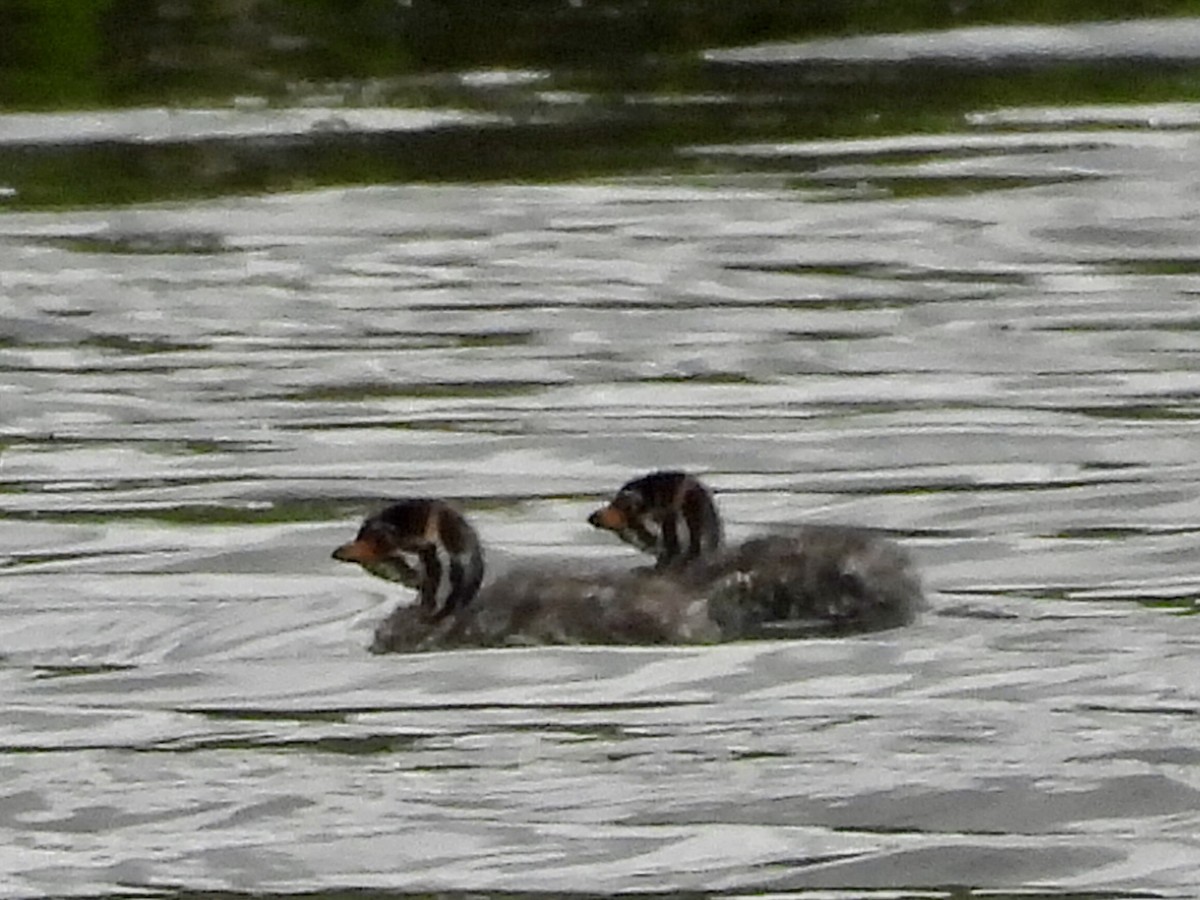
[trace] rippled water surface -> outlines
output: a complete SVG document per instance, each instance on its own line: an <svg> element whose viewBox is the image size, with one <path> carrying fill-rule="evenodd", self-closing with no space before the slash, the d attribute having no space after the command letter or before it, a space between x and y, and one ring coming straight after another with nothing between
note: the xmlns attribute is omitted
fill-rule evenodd
<svg viewBox="0 0 1200 900"><path fill-rule="evenodd" d="M1200 579L1200 461L1195 426L1200 413L1200 109L1167 102L1153 107L1009 109L966 118L960 133L856 140L687 146L680 154L721 174L603 179L559 185L379 186L88 211L10 212L0 217L0 684L0 897L293 895L361 888L367 895L664 892L811 897L998 895L1189 897L1200 891ZM371 657L363 647L401 591L328 558L381 499L411 494L452 496L476 521L496 567L538 555L634 565L635 555L585 525L596 499L643 470L667 465L706 472L735 537L796 520L868 524L893 532L922 562L934 610L914 627L854 638L682 648L550 648Z"/></svg>

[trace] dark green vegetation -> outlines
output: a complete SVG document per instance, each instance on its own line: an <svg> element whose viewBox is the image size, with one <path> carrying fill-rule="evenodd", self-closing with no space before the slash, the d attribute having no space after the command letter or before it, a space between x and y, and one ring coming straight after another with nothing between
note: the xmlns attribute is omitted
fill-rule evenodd
<svg viewBox="0 0 1200 900"><path fill-rule="evenodd" d="M0 51L0 105L33 108L175 102L236 92L282 92L295 79L363 78L491 66L534 66L558 69L592 69L616 75L651 60L686 56L700 49L776 40L949 28L983 24L1072 22L1198 14L1200 6L1195 0L972 0L908 0L904 2L801 0L596 0L493 0L483 6L474 0L200 0L6 0L0 7L0 31L7 36Z"/></svg>
<svg viewBox="0 0 1200 900"><path fill-rule="evenodd" d="M822 165L818 157L727 158L683 152L690 145L750 141L775 142L961 130L965 113L1005 106L1192 100L1200 98L1200 68L1186 60L1130 58L1085 61L1048 58L983 65L971 60L874 60L748 65L706 59L703 50L760 43L1009 23L1056 23L1200 14L1198 0L1061 0L1057 2L989 2L826 0L583 0L503 0L493 3L372 0L8 0L0 5L0 110L39 110L178 106L226 109L244 105L263 114L304 103L332 108L326 127L280 129L262 134L0 143L0 205L10 209L97 205L411 181L543 181L626 174L717 174L755 170L782 172L804 187L823 187L805 176ZM337 110L372 107L463 110L487 114L488 120L368 131L338 120ZM994 184L904 183L907 191L938 193L1022 187L1024 180L999 178ZM536 72L509 81L463 78L458 73L495 67Z"/></svg>

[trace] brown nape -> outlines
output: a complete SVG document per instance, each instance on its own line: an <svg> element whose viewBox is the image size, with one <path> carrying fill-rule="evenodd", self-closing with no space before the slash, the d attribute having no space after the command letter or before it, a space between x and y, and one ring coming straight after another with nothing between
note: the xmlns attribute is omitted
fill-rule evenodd
<svg viewBox="0 0 1200 900"><path fill-rule="evenodd" d="M437 538L452 557L469 552L478 545L478 539L476 534L464 517L448 506L443 504L437 508L436 533Z"/></svg>
<svg viewBox="0 0 1200 900"><path fill-rule="evenodd" d="M698 559L719 552L723 545L723 527L710 491L700 480L689 475L678 493L679 518L685 527L678 530L685 532L688 537L685 545L681 540L677 557L686 562Z"/></svg>

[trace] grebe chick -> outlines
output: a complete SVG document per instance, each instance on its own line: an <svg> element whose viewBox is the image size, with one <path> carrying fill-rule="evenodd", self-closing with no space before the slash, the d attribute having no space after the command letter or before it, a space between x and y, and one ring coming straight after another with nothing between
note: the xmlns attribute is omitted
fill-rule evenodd
<svg viewBox="0 0 1200 900"><path fill-rule="evenodd" d="M726 615L697 591L668 577L630 573L594 574L518 569L483 587L484 559L479 537L465 518L445 501L434 499L404 499L365 520L355 539L335 549L333 559L358 564L373 575L417 590L417 604L399 606L377 626L370 649L375 653L423 651L448 648L556 644L619 644L712 643L741 632L735 609Z"/></svg>
<svg viewBox="0 0 1200 900"><path fill-rule="evenodd" d="M655 557L654 571L670 575L719 606L737 606L744 621L761 623L765 634L785 623L807 622L833 632L878 630L910 623L925 605L920 579L908 554L898 544L871 530L838 526L807 525L751 539L734 548L725 548L720 517L708 488L696 477L681 471L657 471L626 483L608 504L590 515L588 522L597 528L615 533L622 540Z"/></svg>

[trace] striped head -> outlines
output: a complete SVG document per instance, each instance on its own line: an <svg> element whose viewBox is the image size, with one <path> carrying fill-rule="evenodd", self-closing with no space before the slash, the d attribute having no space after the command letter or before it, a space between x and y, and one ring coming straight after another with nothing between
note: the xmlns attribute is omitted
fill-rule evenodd
<svg viewBox="0 0 1200 900"><path fill-rule="evenodd" d="M464 607L474 598L482 581L484 564L482 550L476 533L463 516L443 501L434 499L410 499L401 501L366 519L354 540L340 546L333 553L333 558L340 561L357 563L373 575L417 590L420 606L427 617L435 622Z"/></svg>
<svg viewBox="0 0 1200 900"><path fill-rule="evenodd" d="M634 480L624 485L608 505L594 512L587 521L595 527L615 533L622 540L643 551L655 555L657 569L682 566L719 550L723 539L720 519L709 491L697 478L680 471L659 471Z"/></svg>

